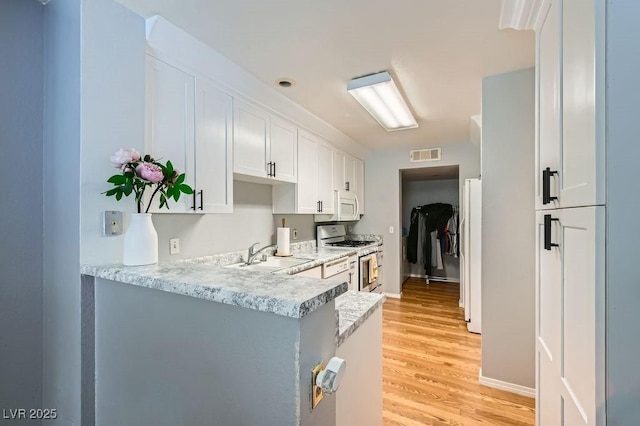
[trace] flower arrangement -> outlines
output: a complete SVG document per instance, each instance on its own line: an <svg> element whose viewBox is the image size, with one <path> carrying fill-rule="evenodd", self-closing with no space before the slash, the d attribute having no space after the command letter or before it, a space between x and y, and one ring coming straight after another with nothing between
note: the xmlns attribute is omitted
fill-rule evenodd
<svg viewBox="0 0 640 426"><path fill-rule="evenodd" d="M134 148L126 149L122 148L109 158L114 168L120 169L121 173L112 176L106 181L116 186L102 194L113 196L119 201L124 196L128 196L134 193L137 206L137 212L142 214L142 205L144 192L149 187L154 188L144 213L148 213L149 209L156 194L160 193L160 208L165 207L169 209L168 200L173 199L178 202L181 194L193 194L193 189L188 185L184 184L185 174L174 169L172 163L168 160L165 166L148 155L142 156Z"/></svg>

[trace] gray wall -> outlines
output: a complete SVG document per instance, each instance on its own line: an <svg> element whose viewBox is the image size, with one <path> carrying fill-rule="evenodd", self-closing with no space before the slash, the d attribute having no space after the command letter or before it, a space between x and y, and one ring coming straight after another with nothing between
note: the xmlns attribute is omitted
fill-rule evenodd
<svg viewBox="0 0 640 426"><path fill-rule="evenodd" d="M401 237L402 215L401 194L402 190L400 170L414 168L459 165L459 177L461 182L467 178L477 178L480 174L480 152L478 147L468 142L442 144L442 160L438 161L419 163L411 163L409 153L411 149L426 148L422 146L376 151L365 157L365 197L366 213L363 217L354 227L354 233L367 233L382 234L384 238L385 266L383 291L395 294L400 294L402 281L401 272L402 259L401 246ZM394 227L394 234L389 233L389 225Z"/></svg>
<svg viewBox="0 0 640 426"><path fill-rule="evenodd" d="M611 1L607 2L606 38L607 42L607 127L606 142L607 146L606 183L607 202L606 235L607 242L606 269L606 341L607 425L635 425L640 417L640 405L637 400L640 393L640 370L637 363L640 358L640 340L637 329L640 282L637 265L640 230L637 216L639 201L637 188L638 164L640 157L640 145L636 142L640 131L638 96L640 90L638 79L640 72L640 47L637 42L640 35L637 19L640 14L640 3L629 1Z"/></svg>
<svg viewBox="0 0 640 426"><path fill-rule="evenodd" d="M242 425L335 425L335 398L328 397L311 413L308 399L311 368L319 361L328 359L335 354L335 305L330 303L300 320L135 286L97 279L95 291L96 393L96 424L101 425Z"/></svg>
<svg viewBox="0 0 640 426"><path fill-rule="evenodd" d="M459 206L459 179L447 179L440 180L404 181L402 185L402 226L409 230L411 211L414 207L434 203L446 203L455 206ZM432 269L432 276L454 280L459 280L460 276L460 259L449 255L443 255L443 263L444 267L442 270ZM425 276L423 265L411 264L411 274L417 276Z"/></svg>
<svg viewBox="0 0 640 426"><path fill-rule="evenodd" d="M52 425L80 424L80 324L79 320L80 300L80 277L79 270L80 248L80 169L94 167L89 164L81 165L80 156L80 0L51 1L44 9L45 82L44 87L44 214L44 358L43 362L44 374L43 407L57 408L59 415Z"/></svg>
<svg viewBox="0 0 640 426"><path fill-rule="evenodd" d="M0 4L0 57L2 61L0 68L0 157L3 161L0 170L0 179L3 183L0 222L3 226L0 259L1 282L0 287L0 409L42 407L42 338L43 220L42 150L43 146L43 7L35 1L3 0Z"/></svg>
<svg viewBox="0 0 640 426"><path fill-rule="evenodd" d="M534 159L535 86L533 68L483 78L482 112L483 118L482 137L482 373L485 377L532 388L535 386L535 248Z"/></svg>

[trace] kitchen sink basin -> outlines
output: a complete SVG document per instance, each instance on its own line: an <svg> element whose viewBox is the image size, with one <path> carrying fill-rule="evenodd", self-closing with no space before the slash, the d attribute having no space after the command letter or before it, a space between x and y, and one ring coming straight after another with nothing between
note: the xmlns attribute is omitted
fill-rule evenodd
<svg viewBox="0 0 640 426"><path fill-rule="evenodd" d="M274 257L268 257L266 261L257 262L247 266L245 263L240 263L229 265L226 267L235 268L240 268L248 270L253 270L267 272L271 272L286 268L287 268L302 264L311 261L307 259L277 257L273 256Z"/></svg>

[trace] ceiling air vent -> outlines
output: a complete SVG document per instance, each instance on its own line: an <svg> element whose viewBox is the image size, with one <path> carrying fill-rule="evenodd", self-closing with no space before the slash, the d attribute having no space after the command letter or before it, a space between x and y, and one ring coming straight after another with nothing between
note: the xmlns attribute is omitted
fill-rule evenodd
<svg viewBox="0 0 640 426"><path fill-rule="evenodd" d="M429 149L414 150L410 151L410 162L419 162L430 161L441 160L441 148L433 148Z"/></svg>

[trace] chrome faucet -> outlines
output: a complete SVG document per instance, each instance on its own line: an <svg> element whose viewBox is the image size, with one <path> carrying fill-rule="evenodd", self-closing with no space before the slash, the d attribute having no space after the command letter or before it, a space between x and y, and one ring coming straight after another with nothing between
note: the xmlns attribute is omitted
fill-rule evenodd
<svg viewBox="0 0 640 426"><path fill-rule="evenodd" d="M255 243L249 247L248 252L247 260L244 265L251 265L254 261L258 254L269 248L276 247L276 244L274 244L268 245L257 250L258 251L254 250L255 246L256 246L261 243L257 242L258 243Z"/></svg>

